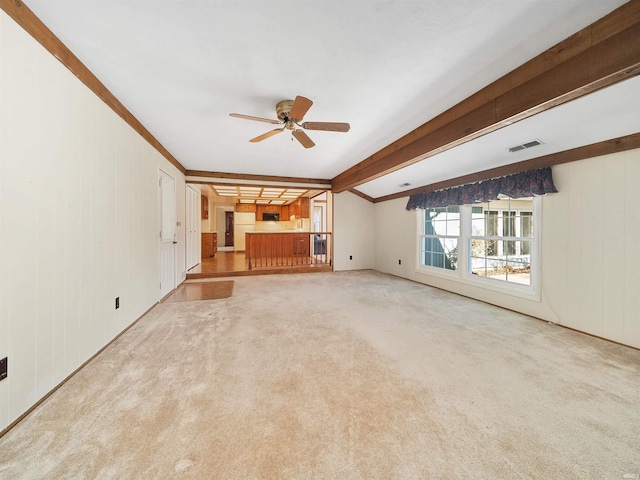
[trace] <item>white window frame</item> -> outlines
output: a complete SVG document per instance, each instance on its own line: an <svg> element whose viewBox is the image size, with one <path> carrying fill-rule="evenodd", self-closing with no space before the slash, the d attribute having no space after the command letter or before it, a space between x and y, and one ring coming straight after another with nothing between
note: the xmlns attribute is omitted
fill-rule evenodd
<svg viewBox="0 0 640 480"><path fill-rule="evenodd" d="M425 210L416 208L416 226L417 230L416 243L415 272L422 274L438 277L463 284L540 302L541 298L539 285L540 281L540 249L541 227L541 212L542 206L541 197L533 197L533 210L532 214L533 234L531 241L530 264L531 268L530 279L530 285L524 285L475 275L469 272L469 263L470 255L469 248L471 237L471 205L460 206L461 221L460 228L460 237L458 237L458 255L457 270L450 270L443 268L422 265L421 257L422 239L424 235Z"/></svg>

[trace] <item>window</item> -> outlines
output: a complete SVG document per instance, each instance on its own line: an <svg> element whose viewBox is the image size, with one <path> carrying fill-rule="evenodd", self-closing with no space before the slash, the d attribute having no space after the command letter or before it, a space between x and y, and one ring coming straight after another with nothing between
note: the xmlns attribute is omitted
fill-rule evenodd
<svg viewBox="0 0 640 480"><path fill-rule="evenodd" d="M442 275L467 283L481 284L485 287L503 291L515 290L526 296L536 295L534 280L537 274L531 270L536 256L536 244L534 219L538 198L513 199L505 197L492 202L469 205L419 210L420 225L419 232L419 255L418 270L429 274Z"/></svg>
<svg viewBox="0 0 640 480"><path fill-rule="evenodd" d="M477 211L482 210L483 214L472 212L471 223L471 233L469 241L470 261L469 273L497 280L521 284L530 285L531 281L530 257L532 236L532 221L533 199L527 199L515 200L508 198L486 203L472 207Z"/></svg>
<svg viewBox="0 0 640 480"><path fill-rule="evenodd" d="M457 259L458 241L460 234L460 208L455 206L440 208L430 209L424 210L424 234L421 241L421 256L424 265L451 270L456 270L457 266Z"/></svg>

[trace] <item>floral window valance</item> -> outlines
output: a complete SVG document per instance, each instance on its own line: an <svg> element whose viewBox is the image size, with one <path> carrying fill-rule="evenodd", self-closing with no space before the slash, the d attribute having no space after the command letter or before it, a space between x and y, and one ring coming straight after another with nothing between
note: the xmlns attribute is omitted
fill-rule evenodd
<svg viewBox="0 0 640 480"><path fill-rule="evenodd" d="M411 210L470 204L496 200L500 194L513 198L523 198L557 192L553 182L551 167L538 169L466 185L440 190L427 192L410 196L406 209Z"/></svg>

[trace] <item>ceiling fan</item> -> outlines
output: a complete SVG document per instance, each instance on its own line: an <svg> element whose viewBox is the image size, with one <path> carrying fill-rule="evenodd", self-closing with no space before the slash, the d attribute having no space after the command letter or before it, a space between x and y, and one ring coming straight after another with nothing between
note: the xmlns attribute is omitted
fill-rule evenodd
<svg viewBox="0 0 640 480"><path fill-rule="evenodd" d="M310 148L316 145L302 129L311 130L317 130L341 132L348 132L350 128L349 123L323 122L301 122L304 116L313 104L313 102L307 98L300 96L296 96L295 100L284 100L277 103L276 108L277 119L270 119L234 113L229 114L233 117L269 123L283 126L251 139L250 142L256 143L279 133L287 129L292 131L292 135L306 148Z"/></svg>

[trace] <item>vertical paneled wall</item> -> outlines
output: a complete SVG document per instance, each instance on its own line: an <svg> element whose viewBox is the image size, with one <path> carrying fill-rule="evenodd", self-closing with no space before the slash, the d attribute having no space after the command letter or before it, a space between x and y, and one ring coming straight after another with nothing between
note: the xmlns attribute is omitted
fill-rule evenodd
<svg viewBox="0 0 640 480"><path fill-rule="evenodd" d="M7 426L158 301L159 258L158 241L158 168L171 173L176 178L178 199L184 198L184 176L3 12L0 13L0 357L9 356L9 376L0 383L0 431ZM179 278L184 270L184 233L180 228L176 270ZM115 297L120 297L120 309L115 309Z"/></svg>
<svg viewBox="0 0 640 480"><path fill-rule="evenodd" d="M374 236L374 208L373 204L349 192L332 195L333 201L334 270L345 270L368 269L373 268Z"/></svg>
<svg viewBox="0 0 640 480"><path fill-rule="evenodd" d="M638 250L640 235L640 150L633 150L553 167L554 180L560 193L544 199L542 257L544 269L542 273L544 301L558 318L558 323L599 336L640 348L640 256Z"/></svg>
<svg viewBox="0 0 640 480"><path fill-rule="evenodd" d="M640 348L640 256L638 247L640 236L640 149L554 166L553 177L559 192L542 198L541 245L541 302L528 300L415 272L417 240L416 212L405 211L406 198L375 204L375 269L441 288L570 327L577 330Z"/></svg>

